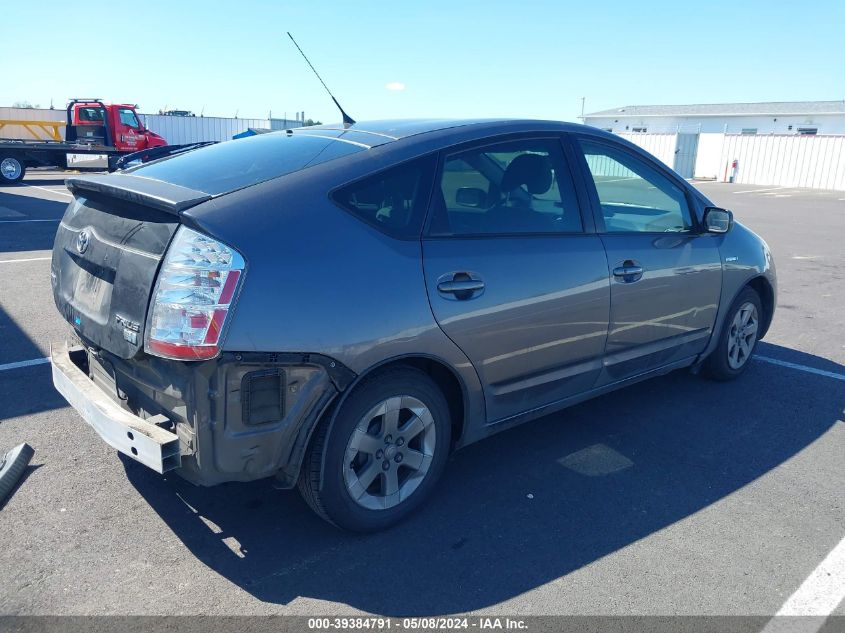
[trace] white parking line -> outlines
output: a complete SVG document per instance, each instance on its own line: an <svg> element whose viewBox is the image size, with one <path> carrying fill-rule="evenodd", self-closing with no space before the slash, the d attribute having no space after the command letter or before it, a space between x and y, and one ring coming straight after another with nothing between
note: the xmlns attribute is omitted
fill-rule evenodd
<svg viewBox="0 0 845 633"><path fill-rule="evenodd" d="M785 187L774 187L772 188L764 188L752 190L735 191L734 194L757 193L761 192L781 190Z"/></svg>
<svg viewBox="0 0 845 633"><path fill-rule="evenodd" d="M764 356L755 355L753 358L764 362L822 376L845 381L845 374L837 373L819 369L808 366L780 360Z"/></svg>
<svg viewBox="0 0 845 633"><path fill-rule="evenodd" d="M828 617L845 597L845 538L843 538L814 570L784 604L761 633L772 633L783 631L812 633L821 629ZM794 616L801 616L806 619L795 621ZM777 619L784 616L792 616L781 620Z"/></svg>
<svg viewBox="0 0 845 633"><path fill-rule="evenodd" d="M778 611L777 615L804 616L812 616L829 615L845 597L845 538L843 538L807 578Z"/></svg>
<svg viewBox="0 0 845 633"><path fill-rule="evenodd" d="M45 358L40 358L23 361L21 361L0 365L0 371L3 371L32 366L44 364L50 362L50 357L43 357Z"/></svg>
<svg viewBox="0 0 845 633"><path fill-rule="evenodd" d="M0 264L13 263L25 262L38 261L50 260L52 257L39 257L35 258L27 258L7 260L0 260Z"/></svg>
<svg viewBox="0 0 845 633"><path fill-rule="evenodd" d="M47 192L52 193L71 198L73 198L73 195L65 191L60 191L40 186L29 184L27 184L28 187L38 189Z"/></svg>
<svg viewBox="0 0 845 633"><path fill-rule="evenodd" d="M43 222L59 222L62 220L60 219L37 219L15 220L0 220L0 223L20 223Z"/></svg>

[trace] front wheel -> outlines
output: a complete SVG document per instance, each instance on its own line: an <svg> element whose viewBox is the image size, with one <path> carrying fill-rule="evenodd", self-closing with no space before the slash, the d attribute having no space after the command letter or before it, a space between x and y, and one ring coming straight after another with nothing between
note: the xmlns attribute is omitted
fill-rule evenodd
<svg viewBox="0 0 845 633"><path fill-rule="evenodd" d="M299 482L300 491L306 501L321 517L342 528L362 532L370 532L384 529L403 519L425 500L443 471L450 447L451 424L448 405L441 391L428 375L414 368L402 367L382 371L365 380L342 404L331 427L325 424L318 429L307 456Z"/></svg>
<svg viewBox="0 0 845 633"><path fill-rule="evenodd" d="M26 167L23 161L16 156L10 155L0 155L0 184L16 184L23 180L26 171Z"/></svg>
<svg viewBox="0 0 845 633"><path fill-rule="evenodd" d="M725 381L735 378L745 371L756 348L762 328L761 317L763 313L759 296L752 288L747 288L740 293L731 307L723 324L718 344L705 363L706 374L713 379Z"/></svg>

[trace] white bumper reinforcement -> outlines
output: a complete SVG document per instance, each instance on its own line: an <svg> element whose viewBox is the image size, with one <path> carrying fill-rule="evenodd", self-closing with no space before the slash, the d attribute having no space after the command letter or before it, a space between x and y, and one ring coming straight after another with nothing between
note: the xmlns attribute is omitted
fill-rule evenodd
<svg viewBox="0 0 845 633"><path fill-rule="evenodd" d="M181 462L179 441L177 435L145 420L120 407L105 393L74 363L71 354L85 355L85 351L81 348L69 350L66 343L50 347L53 382L57 390L85 420L111 446L126 455L160 473L179 467Z"/></svg>

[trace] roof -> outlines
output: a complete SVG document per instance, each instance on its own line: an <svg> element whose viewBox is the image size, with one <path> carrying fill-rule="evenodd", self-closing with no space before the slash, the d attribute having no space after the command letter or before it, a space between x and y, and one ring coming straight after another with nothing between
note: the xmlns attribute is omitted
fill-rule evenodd
<svg viewBox="0 0 845 633"><path fill-rule="evenodd" d="M606 117L695 116L736 116L834 114L845 114L845 100L837 101L816 101L780 102L701 104L683 105L632 105L585 114L583 118Z"/></svg>
<svg viewBox="0 0 845 633"><path fill-rule="evenodd" d="M298 132L306 132L314 130L352 131L381 136L394 140L423 133L475 124L501 122L508 121L504 119L399 119L397 120L384 120L360 121L348 126L341 124L330 124L304 127L294 129Z"/></svg>
<svg viewBox="0 0 845 633"><path fill-rule="evenodd" d="M287 134L310 135L326 138L330 137L340 141L362 145L369 148L412 137L442 133L446 134L459 128L472 129L479 132L504 133L508 132L535 131L540 128L561 130L584 126L565 122L518 119L402 119L393 120L359 121L349 126L341 123L302 127L286 130Z"/></svg>

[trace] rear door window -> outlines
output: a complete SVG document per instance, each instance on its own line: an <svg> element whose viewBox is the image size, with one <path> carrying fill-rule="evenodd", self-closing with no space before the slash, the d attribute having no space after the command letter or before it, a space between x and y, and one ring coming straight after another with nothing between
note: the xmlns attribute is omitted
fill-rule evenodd
<svg viewBox="0 0 845 633"><path fill-rule="evenodd" d="M582 231L581 217L559 139L527 139L490 145L446 156L435 201L431 235L502 235L544 233L577 233Z"/></svg>
<svg viewBox="0 0 845 633"><path fill-rule="evenodd" d="M367 149L366 145L304 134L279 132L258 135L208 146L135 168L126 172L134 175L163 181L213 195L226 193L298 171Z"/></svg>

